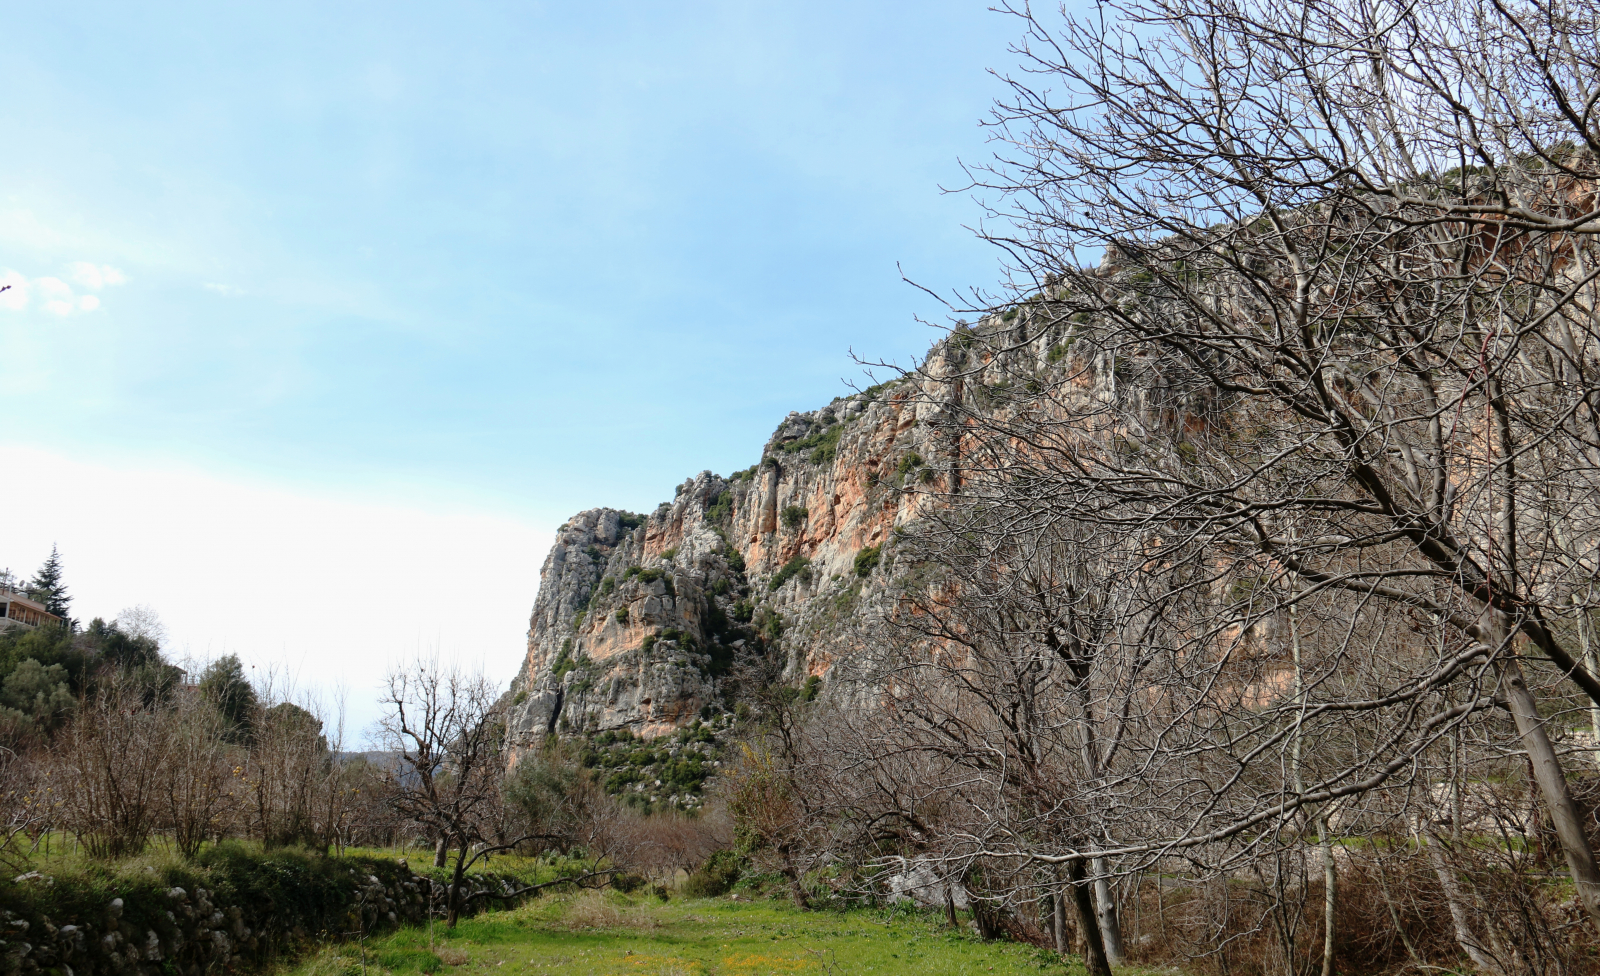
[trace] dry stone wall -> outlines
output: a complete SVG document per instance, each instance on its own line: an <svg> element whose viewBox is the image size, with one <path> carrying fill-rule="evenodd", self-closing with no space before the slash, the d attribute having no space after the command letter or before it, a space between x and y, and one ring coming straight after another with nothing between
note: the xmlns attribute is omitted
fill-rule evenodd
<svg viewBox="0 0 1600 976"><path fill-rule="evenodd" d="M426 921L430 910L439 918L446 886L399 863L362 859L315 859L287 856L254 860L239 871L195 872L178 879L155 876L92 884L30 872L0 891L0 976L184 976L262 968L312 941L344 939ZM513 878L473 875L470 889L503 897L477 901L502 904L515 887ZM194 881L211 875L211 883Z"/></svg>

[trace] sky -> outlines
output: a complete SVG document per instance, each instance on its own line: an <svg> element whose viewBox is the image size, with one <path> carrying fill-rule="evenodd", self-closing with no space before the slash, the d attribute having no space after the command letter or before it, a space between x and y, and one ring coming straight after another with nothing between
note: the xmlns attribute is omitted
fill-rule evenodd
<svg viewBox="0 0 1600 976"><path fill-rule="evenodd" d="M6 514L0 565L28 575L58 545L79 619L149 605L167 625L169 652L198 662L227 653L326 697L343 688L356 732L376 717L375 682L406 654L437 653L508 681L519 666L539 572L557 526L576 511L603 505L647 512L696 471L745 468L787 412L817 407L864 379L851 355L908 362L927 348L943 309L900 275L942 291L996 284L999 256L968 230L981 218L960 165L989 158L983 119L1019 25L976 2L370 3L59 3L7 5L0 45L0 286L0 494Z"/></svg>

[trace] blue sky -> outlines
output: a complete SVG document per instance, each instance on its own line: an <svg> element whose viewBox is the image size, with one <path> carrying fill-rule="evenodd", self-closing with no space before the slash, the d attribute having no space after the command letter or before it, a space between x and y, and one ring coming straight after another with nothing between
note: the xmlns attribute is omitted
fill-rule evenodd
<svg viewBox="0 0 1600 976"><path fill-rule="evenodd" d="M77 3L9 4L0 38L0 274L17 287L0 298L0 393L11 502L28 508L48 480L20 472L18 459L90 465L114 492L121 472L191 472L197 480L347 505L401 506L442 519L472 514L546 533L573 511L601 504L648 510L693 472L746 467L786 412L821 405L860 375L848 352L908 360L933 338L913 317L940 315L935 303L900 281L895 266L936 289L994 284L998 257L963 228L980 217L969 197L939 192L962 181L958 160L988 157L980 119L1000 86L985 70L1007 68L1017 24L976 2L870 3ZM70 513L34 521L1 561L29 570L43 555L32 550L74 532ZM132 543L86 539L64 557L87 581ZM428 565L419 554L418 578L455 579L470 567ZM511 609L494 609L520 634L533 590ZM536 574L543 551L517 553ZM103 602L142 596L127 585Z"/></svg>
<svg viewBox="0 0 1600 976"><path fill-rule="evenodd" d="M695 470L744 467L785 412L826 402L855 371L847 351L902 357L924 348L929 336L911 317L937 309L896 277L897 260L917 279L942 287L991 283L995 257L961 227L978 217L970 199L938 192L961 181L957 159L985 156L981 118L1015 25L975 3L313 4L15 4L0 35L0 112L10 149L0 159L0 265L28 278L61 277L77 261L114 267L129 280L100 292L94 313L6 316L3 406L31 421L10 436L79 451L171 456L309 485L424 484L542 515L600 503L648 507Z"/></svg>

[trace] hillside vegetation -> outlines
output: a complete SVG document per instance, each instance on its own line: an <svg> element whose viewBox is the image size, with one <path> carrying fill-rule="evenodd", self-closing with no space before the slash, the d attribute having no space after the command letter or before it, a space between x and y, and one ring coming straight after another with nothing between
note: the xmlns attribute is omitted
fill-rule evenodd
<svg viewBox="0 0 1600 976"><path fill-rule="evenodd" d="M437 928L380 941L382 968L563 966L580 971L810 971L949 967L1174 966L1209 976L1463 972L1589 976L1600 964L1600 100L1600 20L1593 5L1303 0L1112 0L1079 19L1016 6L1022 64L990 118L998 156L968 171L988 212L981 233L1005 254L1007 287L973 299L923 361L818 410L786 416L752 467L726 477L703 471L649 515L592 508L562 525L544 567L522 669L508 691L437 661L414 660L387 675L379 753L347 756L309 708L251 686L228 658L191 680L162 659L156 642L109 625L0 638L11 750L0 754L8 804L1 856L23 867L36 840L65 830L88 857L107 864L162 843L190 863L229 838L324 858L355 842L433 852ZM512 854L574 866L557 887L512 880L504 898L609 889L484 920L473 874ZM891 923L892 941L862 920L891 906L930 914ZM346 946L314 964L350 973L370 958ZM736 905L739 886L789 905Z"/></svg>

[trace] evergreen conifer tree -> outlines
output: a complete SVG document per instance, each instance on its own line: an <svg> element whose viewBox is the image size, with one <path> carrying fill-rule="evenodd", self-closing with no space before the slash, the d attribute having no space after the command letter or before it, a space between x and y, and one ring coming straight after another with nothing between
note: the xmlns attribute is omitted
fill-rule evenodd
<svg viewBox="0 0 1600 976"><path fill-rule="evenodd" d="M50 556L35 574L27 589L30 597L44 604L48 612L67 620L69 616L71 598L68 594L66 586L62 582L62 565L57 547L53 545Z"/></svg>
<svg viewBox="0 0 1600 976"><path fill-rule="evenodd" d="M251 736L254 715L258 702L255 691L246 678L242 664L238 656L229 654L211 663L203 672L198 685L200 693L218 710L227 726L225 737L232 741L245 741Z"/></svg>

